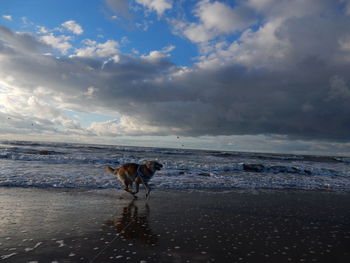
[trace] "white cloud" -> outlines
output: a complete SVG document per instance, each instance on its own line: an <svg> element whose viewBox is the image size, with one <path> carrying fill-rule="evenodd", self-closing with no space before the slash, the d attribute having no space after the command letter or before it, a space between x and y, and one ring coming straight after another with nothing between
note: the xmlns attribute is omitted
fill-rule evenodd
<svg viewBox="0 0 350 263"><path fill-rule="evenodd" d="M350 61L349 50L349 35L345 29L348 22L344 19L331 19L320 14L329 14L338 7L336 2L330 0L314 1L304 1L300 0L290 1L264 0L263 1L249 0L246 4L261 14L263 21L257 30L249 28L243 31L238 39L221 47L215 42L206 46L202 44L201 49L203 56L200 61L199 65L206 68L214 68L221 65L234 63L238 65L242 65L249 68L261 68L278 71L288 69L307 59L316 58L333 63L346 63Z"/></svg>
<svg viewBox="0 0 350 263"><path fill-rule="evenodd" d="M144 56L141 57L143 58L150 61L155 61L165 58L169 57L169 55L161 51L160 51L154 50L156 51L151 51L148 55Z"/></svg>
<svg viewBox="0 0 350 263"><path fill-rule="evenodd" d="M165 134L169 132L169 128L158 127L153 125L148 124L143 120L131 116L125 115L118 120L111 120L103 122L93 122L86 130L91 133L100 136L106 136L127 135L146 135ZM175 128L173 131L174 132L178 131Z"/></svg>
<svg viewBox="0 0 350 263"><path fill-rule="evenodd" d="M23 107L24 113L30 116L34 116L38 118L45 119L53 119L62 118L62 115L58 109L51 105L46 102L41 102L38 98L34 96L30 96L22 107Z"/></svg>
<svg viewBox="0 0 350 263"><path fill-rule="evenodd" d="M199 18L205 28L209 30L213 30L218 32L218 34L225 33L231 33L236 31L241 30L252 24L255 20L250 12L244 7L240 6L233 8L223 3L217 1L211 2L208 0L204 0L199 3L195 13Z"/></svg>
<svg viewBox="0 0 350 263"><path fill-rule="evenodd" d="M160 60L165 59L169 57L170 57L170 55L169 53L175 49L175 46L171 45L166 47L161 50L155 50L151 51L148 55L142 56L141 57L141 58L146 60L150 62L157 62Z"/></svg>
<svg viewBox="0 0 350 263"><path fill-rule="evenodd" d="M10 15L2 15L3 18L7 20L12 21L12 16Z"/></svg>
<svg viewBox="0 0 350 263"><path fill-rule="evenodd" d="M12 122L13 128L23 129L34 130L42 132L59 129L63 130L66 129L81 129L79 123L66 117L58 107L51 103L44 101L38 96L45 95L52 95L52 91L48 93L46 89L42 87L38 87L33 93L25 91L18 87L1 81L0 86L0 104L3 106L0 109L0 114L3 116L8 116L7 119Z"/></svg>
<svg viewBox="0 0 350 263"><path fill-rule="evenodd" d="M291 45L288 39L282 39L277 36L276 33L280 26L280 21L271 21L262 26L255 32L249 29L244 32L239 39L239 41L235 41L226 48L226 46L222 49L219 48L217 53L212 55L204 60L205 63L214 63L214 67L219 63L232 63L232 61L250 68L266 68L278 70L281 70L290 65L288 60L286 58L290 55Z"/></svg>
<svg viewBox="0 0 350 263"><path fill-rule="evenodd" d="M51 46L56 49L57 49L63 54L67 54L68 50L72 48L72 45L68 42L73 39L72 38L68 36L62 35L58 36L54 36L54 34L53 33L49 33L51 34L41 36L40 38L42 41L43 42Z"/></svg>
<svg viewBox="0 0 350 263"><path fill-rule="evenodd" d="M192 23L183 28L183 33L187 38L193 42L197 43L206 42L210 40L216 36L217 35L215 32L209 31L205 28L205 26L201 24Z"/></svg>
<svg viewBox="0 0 350 263"><path fill-rule="evenodd" d="M83 33L83 31L82 27L73 20L68 20L70 21L67 21L61 24L61 25L69 31L77 35L79 35Z"/></svg>
<svg viewBox="0 0 350 263"><path fill-rule="evenodd" d="M119 43L113 40L108 40L104 43L98 43L89 39L87 39L82 42L86 45L80 49L76 49L75 52L76 52L74 56L83 57L108 58L112 56L117 54L118 52Z"/></svg>
<svg viewBox="0 0 350 263"><path fill-rule="evenodd" d="M48 34L49 32L49 31L46 27L42 26L37 26L37 30L38 29L40 34Z"/></svg>
<svg viewBox="0 0 350 263"><path fill-rule="evenodd" d="M182 32L183 35L193 42L198 43L206 42L215 38L221 35L225 35L243 30L249 26L255 23L256 20L253 15L252 11L248 8L244 6L238 6L233 8L223 3L216 1L212 2L208 0L203 0L198 3L194 12L195 16L199 19L199 23L189 23L178 21L173 21L173 25L177 32Z"/></svg>
<svg viewBox="0 0 350 263"><path fill-rule="evenodd" d="M172 0L136 0L137 3L147 8L147 9L155 11L160 16L167 10L172 8Z"/></svg>

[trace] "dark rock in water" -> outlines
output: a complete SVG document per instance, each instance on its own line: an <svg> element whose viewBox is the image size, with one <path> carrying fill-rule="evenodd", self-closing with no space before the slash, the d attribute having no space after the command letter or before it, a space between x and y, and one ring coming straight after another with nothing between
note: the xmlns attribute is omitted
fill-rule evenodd
<svg viewBox="0 0 350 263"><path fill-rule="evenodd" d="M42 155L47 155L51 154L51 152L46 150L43 150L39 151L39 154Z"/></svg>
<svg viewBox="0 0 350 263"><path fill-rule="evenodd" d="M182 171L178 173L180 174L178 175L184 175L186 173Z"/></svg>
<svg viewBox="0 0 350 263"><path fill-rule="evenodd" d="M265 166L260 164L243 164L243 169L246 171L248 171L261 172L265 170Z"/></svg>
<svg viewBox="0 0 350 263"><path fill-rule="evenodd" d="M197 175L201 176L205 176L208 177L211 175L208 173L202 172Z"/></svg>
<svg viewBox="0 0 350 263"><path fill-rule="evenodd" d="M308 175L312 175L312 171L308 170L304 170L303 172Z"/></svg>
<svg viewBox="0 0 350 263"><path fill-rule="evenodd" d="M294 167L277 166L271 166L270 169L272 172L277 173L298 173L300 172L299 169L298 169Z"/></svg>
<svg viewBox="0 0 350 263"><path fill-rule="evenodd" d="M34 151L33 154L46 155L53 155L64 154L66 153L53 151L47 150L39 150L41 151L36 152L38 151Z"/></svg>
<svg viewBox="0 0 350 263"><path fill-rule="evenodd" d="M214 153L213 156L220 157L233 157L236 155L229 153Z"/></svg>

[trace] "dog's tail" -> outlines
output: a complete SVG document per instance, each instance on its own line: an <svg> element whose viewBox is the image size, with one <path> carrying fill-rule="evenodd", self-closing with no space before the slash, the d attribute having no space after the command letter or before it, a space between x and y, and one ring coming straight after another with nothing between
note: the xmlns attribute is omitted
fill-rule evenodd
<svg viewBox="0 0 350 263"><path fill-rule="evenodd" d="M119 169L114 169L108 165L105 166L106 171L110 173L115 174L115 172Z"/></svg>

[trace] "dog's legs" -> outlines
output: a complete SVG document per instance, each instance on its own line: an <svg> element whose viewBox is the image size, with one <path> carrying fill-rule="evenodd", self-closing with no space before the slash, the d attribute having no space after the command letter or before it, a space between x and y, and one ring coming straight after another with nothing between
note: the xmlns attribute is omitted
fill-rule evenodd
<svg viewBox="0 0 350 263"><path fill-rule="evenodd" d="M131 196L132 194L135 200L137 197L133 191L129 189L129 186L133 187L132 186L132 184L125 184L125 186L124 190L131 194Z"/></svg>
<svg viewBox="0 0 350 263"><path fill-rule="evenodd" d="M146 196L147 200L150 194L151 190L151 189L147 183L145 181L144 184L147 191Z"/></svg>
<svg viewBox="0 0 350 263"><path fill-rule="evenodd" d="M139 191L139 183L136 182L136 189L134 193L135 194L137 194Z"/></svg>
<svg viewBox="0 0 350 263"><path fill-rule="evenodd" d="M133 192L128 188L124 188L125 192L126 191L132 195L133 195L134 199L137 199L137 197L134 192Z"/></svg>

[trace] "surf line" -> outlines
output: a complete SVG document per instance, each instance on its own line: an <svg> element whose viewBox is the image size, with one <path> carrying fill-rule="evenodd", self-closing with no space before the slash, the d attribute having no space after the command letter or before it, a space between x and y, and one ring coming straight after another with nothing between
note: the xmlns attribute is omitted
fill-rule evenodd
<svg viewBox="0 0 350 263"><path fill-rule="evenodd" d="M93 263L109 246L120 236L118 235L116 235L104 248L89 261L89 263ZM136 220L134 219L133 219L119 232L121 233L134 221Z"/></svg>

